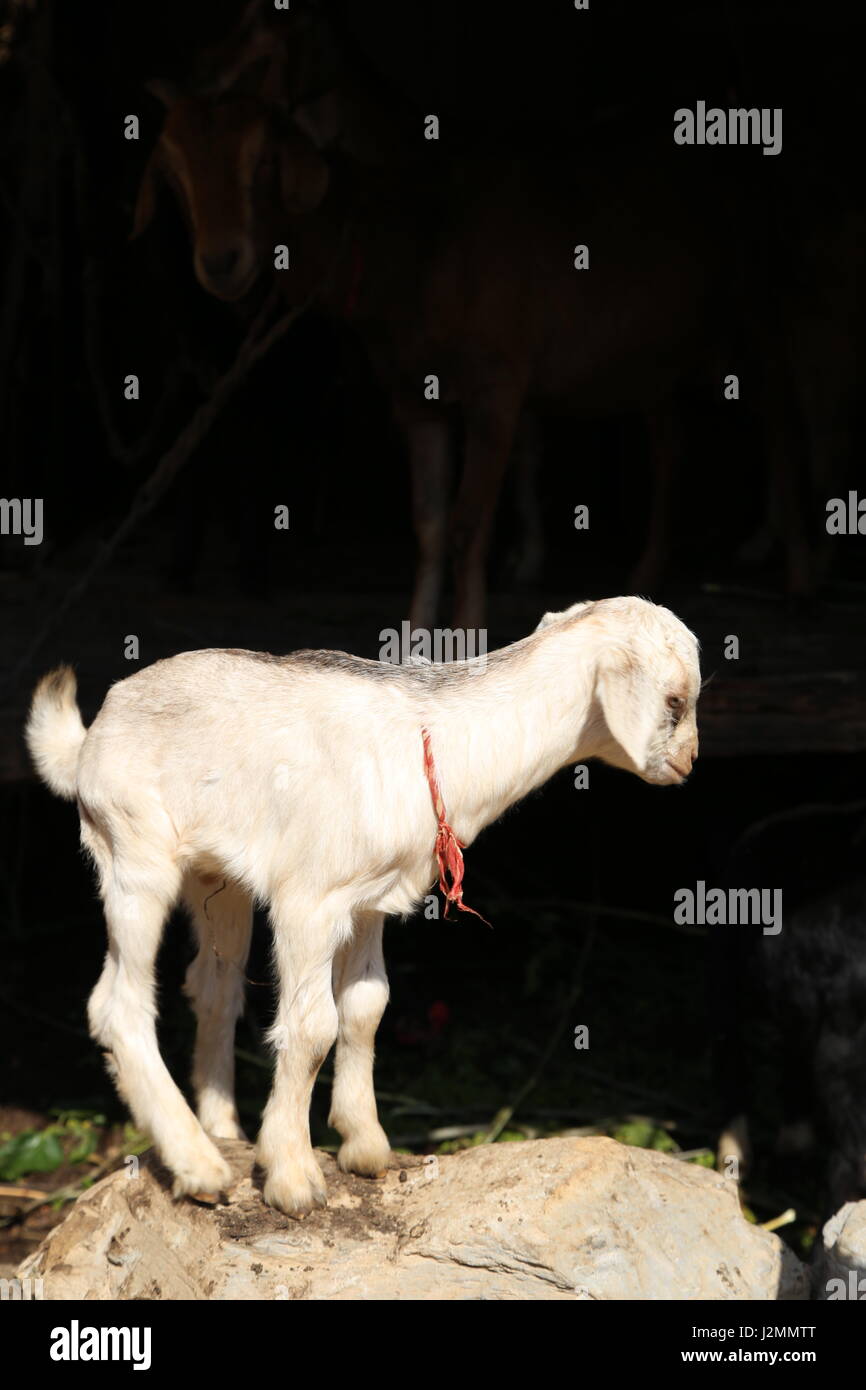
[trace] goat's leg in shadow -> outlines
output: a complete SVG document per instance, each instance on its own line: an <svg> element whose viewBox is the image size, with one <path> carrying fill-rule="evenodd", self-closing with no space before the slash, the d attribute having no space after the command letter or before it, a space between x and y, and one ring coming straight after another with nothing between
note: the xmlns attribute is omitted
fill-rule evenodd
<svg viewBox="0 0 866 1390"><path fill-rule="evenodd" d="M539 578L544 558L544 529L539 487L539 480L542 458L542 436L538 422L532 413L525 411L521 414L513 445L511 466L514 482L514 499L520 533L509 558L507 569L509 579L519 589L529 586Z"/></svg>
<svg viewBox="0 0 866 1390"><path fill-rule="evenodd" d="M778 500L778 512L783 534L786 590L790 596L801 597L812 595L815 580L814 563L807 519L808 461L804 456L801 406L787 363L770 363L766 375L762 421L764 443L771 489Z"/></svg>
<svg viewBox="0 0 866 1390"><path fill-rule="evenodd" d="M199 946L198 954L187 971L185 990L191 1001L197 1021L193 1074L199 1120L206 1132L215 1137L244 1140L235 1104L234 1093L234 1052L236 1020L243 1011L245 970L252 927L252 903L250 895L234 882L211 875L187 874L182 885L182 898L189 909Z"/></svg>
<svg viewBox="0 0 866 1390"><path fill-rule="evenodd" d="M812 524L810 539L814 543L812 579L819 586L831 577L838 554L837 539L826 530L827 503L834 497L844 496L853 456L853 423L858 383L844 370L850 362L840 363L829 353L829 361L822 371L814 373L808 389L803 387L804 407L809 445L808 514L822 521Z"/></svg>
<svg viewBox="0 0 866 1390"><path fill-rule="evenodd" d="M511 454L524 394L524 382L512 379L480 394L466 407L465 465L453 513L450 536L455 580L454 625L456 629L475 630L483 628L487 617L487 562L496 510L506 468Z"/></svg>
<svg viewBox="0 0 866 1390"><path fill-rule="evenodd" d="M411 472L413 525L417 543L417 555L414 588L410 608L411 627L430 631L436 624L444 584L448 550L448 524L453 476L453 456L448 422L442 417L425 420L414 420L407 425Z"/></svg>
<svg viewBox="0 0 866 1390"><path fill-rule="evenodd" d="M674 483L679 469L682 456L682 429L679 414L674 406L666 404L648 412L647 424L652 481L652 493L648 526L642 553L631 574L631 586L634 593L651 594L661 581L670 560L671 513Z"/></svg>

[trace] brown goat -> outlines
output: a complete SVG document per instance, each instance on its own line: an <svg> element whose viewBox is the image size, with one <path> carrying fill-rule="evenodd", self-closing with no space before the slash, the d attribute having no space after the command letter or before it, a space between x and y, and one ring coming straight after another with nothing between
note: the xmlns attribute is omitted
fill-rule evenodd
<svg viewBox="0 0 866 1390"><path fill-rule="evenodd" d="M375 142L359 145L357 131L385 129L389 122L366 87L361 95L327 92L294 108L295 124L272 99L285 55L273 59L256 96L236 90L193 96L161 91L168 108L165 123L142 184L134 226L139 233L152 215L158 176L170 182L188 220L196 277L208 292L226 301L241 298L272 263L275 244L288 245L292 269L278 280L288 300L298 301L317 289L329 309L354 320L391 395L409 441L419 556L410 615L415 626L435 623L450 552L454 568L456 626L484 623L487 560L495 511L507 462L522 436L517 427L527 402L546 402L580 415L641 410L648 421L655 482L646 546L633 580L638 588L651 588L664 562L679 430L675 395L684 381L709 364L720 385L724 364L718 327L738 272L729 268L737 201L726 186L698 181L673 145L661 153L625 132L595 130L587 147L496 160L470 154L445 161L423 135L420 117L410 131L405 110L393 112L390 154L379 167L368 159ZM448 406L462 411L466 455L452 509ZM574 269L574 244L588 245L592 269ZM438 377L438 399L425 399L425 379ZM399 158L413 132L416 152L409 163Z"/></svg>

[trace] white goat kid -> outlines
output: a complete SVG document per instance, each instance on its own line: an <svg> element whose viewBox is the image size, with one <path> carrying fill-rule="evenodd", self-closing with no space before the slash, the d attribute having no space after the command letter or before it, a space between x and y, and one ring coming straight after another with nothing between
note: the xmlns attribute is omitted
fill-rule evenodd
<svg viewBox="0 0 866 1390"><path fill-rule="evenodd" d="M566 765L595 756L659 785L683 783L697 754L696 705L700 683L697 640L671 612L640 598L619 598L581 604L544 618L534 634L485 658L437 666L395 666L332 652L302 651L282 658L235 650L192 651L158 662L113 686L88 732L80 721L72 670L64 667L43 678L34 694L26 736L38 772L54 791L79 803L82 842L96 863L108 929L106 965L88 1004L91 1033L108 1051L119 1090L175 1175L175 1194L223 1191L231 1170L210 1137L240 1136L233 1095L233 1029L240 1010L254 899L270 904L281 992L271 1040L276 1052L275 1078L258 1142L267 1202L298 1216L326 1200L323 1179L309 1140L309 1104L315 1076L334 1041L337 1045L330 1123L341 1133L340 1167L365 1175L379 1174L389 1162L389 1142L378 1121L373 1086L373 1039L389 995L381 944L384 915L411 913L435 881L437 822L425 769L421 730L427 730L450 824L465 846L510 806ZM179 898L190 909L200 948L186 980L198 1027L193 1074L198 1120L165 1067L157 1045L154 966L166 916Z"/></svg>

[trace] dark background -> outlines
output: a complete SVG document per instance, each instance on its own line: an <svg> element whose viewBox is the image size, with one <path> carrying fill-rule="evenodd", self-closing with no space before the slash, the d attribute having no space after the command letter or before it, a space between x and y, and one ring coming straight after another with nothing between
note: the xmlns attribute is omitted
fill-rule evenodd
<svg viewBox="0 0 866 1390"><path fill-rule="evenodd" d="M138 182L162 116L144 81L185 75L199 49L228 30L240 7L232 3L6 5L14 33L0 76L0 419L4 495L45 498L46 539L39 549L2 537L4 647L2 828L3 1094L10 1129L58 1108L94 1108L116 1122L124 1115L85 1031L84 1002L99 972L104 936L92 879L78 852L75 813L29 779L19 737L29 688L57 658L76 663L87 722L111 681L129 673L124 637L139 635L142 663L184 648L227 645L282 651L317 645L376 655L379 630L403 618L414 564L405 450L361 349L322 314L309 314L253 373L161 503L114 555L58 626L50 617L236 348L239 320L195 284L182 220L166 206L146 239L127 241ZM735 554L764 518L767 492L761 399L746 389L736 411L697 393L688 403L688 453L667 575L655 593L700 632L718 720L687 790L660 791L598 766L588 792L575 792L567 772L488 832L467 857L467 899L495 924L412 921L387 928L393 999L379 1034L377 1076L384 1122L395 1143L435 1150L442 1125L481 1131L535 1079L506 1133L543 1133L644 1123L644 1143L668 1133L683 1150L713 1147L723 1106L712 1086L708 1044L727 1002L707 965L703 934L678 932L671 919L673 891L700 878L719 882L738 834L761 817L809 803L843 806L863 796L863 727L834 713L839 688L862 689L864 590L863 538L841 539L834 569L812 596L789 599L779 545L756 572L743 573ZM758 186L754 252L783 287L804 225L862 214L862 25L852 11L808 3L593 5L586 15L563 3L513 7L445 2L434 5L324 6L392 88L441 118L445 140L498 150L586 139L587 122L614 106L637 134L671 131L673 109L696 102L784 108L784 153L771 159L752 149L704 151ZM540 488L547 544L542 575L528 594L510 584L507 561L521 518L506 487L491 564L491 646L528 633L546 608L627 590L651 492L642 420L625 414L594 421L546 421ZM773 1156L780 1044L765 1013L749 1034L761 1044L756 1170L746 1196L762 1220L795 1205L794 1237L805 1249L822 1209L822 1157L796 1165ZM267 927L259 922L250 965L249 1014L239 1027L239 1106L248 1131L254 1131L269 1081L261 1035L271 1016ZM179 920L169 929L163 955L162 1038L169 1066L185 1075L192 1027L178 988L191 950ZM736 677L781 681L768 707L752 696L732 716L721 638L740 634L744 657ZM864 421L852 408L839 490L857 486ZM617 523L593 528L576 553L572 509L579 500ZM783 703L786 672L817 693L802 709ZM124 403L118 382L130 370L147 384L141 403ZM325 1087L314 1098L314 1140L329 1142ZM821 866L823 888L841 882L851 867L833 860L832 843ZM122 140L122 117L141 114L142 141ZM590 1025L590 1053L575 1052L570 1039L577 1023ZM273 532L275 503L291 506L292 530ZM795 892L799 830L785 869ZM840 263L837 276L855 286L861 267ZM851 319L860 330L863 307L852 288Z"/></svg>

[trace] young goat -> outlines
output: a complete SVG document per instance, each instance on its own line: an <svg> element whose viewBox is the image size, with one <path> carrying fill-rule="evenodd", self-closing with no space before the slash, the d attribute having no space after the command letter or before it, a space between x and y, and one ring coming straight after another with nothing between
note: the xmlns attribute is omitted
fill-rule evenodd
<svg viewBox="0 0 866 1390"><path fill-rule="evenodd" d="M389 1142L378 1121L373 1088L373 1039L389 995L381 948L384 916L410 914L434 882L445 817L434 810L432 787L437 778L452 831L465 846L510 806L568 764L594 756L661 786L684 783L697 754L696 707L700 681L697 640L671 612L637 597L586 602L544 618L534 634L487 657L445 665L397 666L326 651L301 651L282 658L237 650L190 651L156 663L112 687L89 732L80 721L72 670L62 666L37 685L27 728L28 745L42 779L59 795L78 801L82 842L96 863L110 941L104 969L88 1005L91 1033L108 1051L119 1090L175 1175L175 1194L221 1191L230 1170L210 1138L240 1135L233 1096L233 1029L239 1013L254 898L270 904L281 993L271 1039L276 1051L276 1074L258 1142L267 1202L298 1216L325 1200L323 1178L311 1148L308 1110L316 1073L335 1040L337 1045L331 1123L343 1137L341 1168L373 1176L389 1163ZM180 896L192 914L200 948L186 983L199 1021L193 1075L199 1118L195 1118L160 1057L155 1030L154 965L166 916ZM459 898L459 868L449 898ZM428 746L436 770L424 771ZM457 852L446 833L446 858Z"/></svg>

